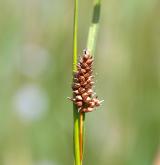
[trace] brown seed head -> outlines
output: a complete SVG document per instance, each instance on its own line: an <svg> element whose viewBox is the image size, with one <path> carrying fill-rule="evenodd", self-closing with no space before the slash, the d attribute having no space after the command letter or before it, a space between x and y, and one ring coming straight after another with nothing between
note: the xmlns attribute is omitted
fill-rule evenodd
<svg viewBox="0 0 160 165"><path fill-rule="evenodd" d="M91 74L87 72L84 76L86 78L88 78Z"/></svg>
<svg viewBox="0 0 160 165"><path fill-rule="evenodd" d="M85 99L89 96L88 95L87 93L83 93L82 96L83 99Z"/></svg>
<svg viewBox="0 0 160 165"><path fill-rule="evenodd" d="M93 110L93 108L89 107L87 108L88 112L94 111Z"/></svg>
<svg viewBox="0 0 160 165"><path fill-rule="evenodd" d="M86 63L81 63L81 68L86 69L88 66Z"/></svg>
<svg viewBox="0 0 160 165"><path fill-rule="evenodd" d="M76 100L83 100L81 96L82 95L77 95L76 98Z"/></svg>
<svg viewBox="0 0 160 165"><path fill-rule="evenodd" d="M83 103L82 101L78 101L75 103L77 106L78 107L82 107Z"/></svg>
<svg viewBox="0 0 160 165"><path fill-rule="evenodd" d="M95 101L95 106L100 106L100 102L97 98L93 98L94 103Z"/></svg>
<svg viewBox="0 0 160 165"><path fill-rule="evenodd" d="M100 105L102 101L99 101L94 95L93 86L94 82L93 80L94 76L91 74L93 73L92 66L94 60L87 49L85 49L83 53L82 57L80 57L77 67L77 69L78 71L74 73L73 86L72 84L73 94L73 98L68 98L75 104L76 104L79 110L77 111L86 112L91 112L95 109L94 108Z"/></svg>
<svg viewBox="0 0 160 165"><path fill-rule="evenodd" d="M79 79L81 82L85 82L85 77L84 76L80 76Z"/></svg>
<svg viewBox="0 0 160 165"><path fill-rule="evenodd" d="M86 62L86 64L91 65L93 63L93 59L91 58L90 60L89 58Z"/></svg>
<svg viewBox="0 0 160 165"><path fill-rule="evenodd" d="M88 103L88 106L92 108L96 107L95 106L95 102L93 101L92 101Z"/></svg>
<svg viewBox="0 0 160 165"><path fill-rule="evenodd" d="M85 80L85 82L81 82L81 86L84 87L88 84L87 83Z"/></svg>
<svg viewBox="0 0 160 165"><path fill-rule="evenodd" d="M74 90L73 93L77 95L78 93L79 95L79 91L78 90Z"/></svg>
<svg viewBox="0 0 160 165"><path fill-rule="evenodd" d="M93 110L93 108L87 107L89 108L84 108L80 111L85 112L92 112Z"/></svg>
<svg viewBox="0 0 160 165"><path fill-rule="evenodd" d="M85 92L85 88L81 87L78 89L78 90L80 94L84 93Z"/></svg>
<svg viewBox="0 0 160 165"><path fill-rule="evenodd" d="M92 95L93 94L93 90L92 89L88 89L87 92L88 95Z"/></svg>
<svg viewBox="0 0 160 165"><path fill-rule="evenodd" d="M85 69L81 69L80 72L80 74L84 75L86 72L86 70Z"/></svg>
<svg viewBox="0 0 160 165"><path fill-rule="evenodd" d="M89 96L85 98L82 100L86 103L89 103L91 100L91 98Z"/></svg>
<svg viewBox="0 0 160 165"><path fill-rule="evenodd" d="M86 90L87 88L87 90L91 88L92 88L91 84L87 84L85 87Z"/></svg>
<svg viewBox="0 0 160 165"><path fill-rule="evenodd" d="M74 83L72 86L72 88L73 90L78 89L81 85L78 83Z"/></svg>
<svg viewBox="0 0 160 165"><path fill-rule="evenodd" d="M92 80L91 82L88 83L92 86L94 83Z"/></svg>
<svg viewBox="0 0 160 165"><path fill-rule="evenodd" d="M83 59L84 60L86 61L87 60L91 57L90 56L89 54L84 54Z"/></svg>

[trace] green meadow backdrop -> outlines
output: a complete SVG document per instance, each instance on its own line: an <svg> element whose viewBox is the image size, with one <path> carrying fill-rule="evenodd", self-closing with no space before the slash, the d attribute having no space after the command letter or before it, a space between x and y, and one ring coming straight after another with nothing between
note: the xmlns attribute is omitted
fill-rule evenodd
<svg viewBox="0 0 160 165"><path fill-rule="evenodd" d="M72 135L73 127L73 117L72 104L66 98L71 95L72 67L72 58L73 14L74 0L0 0L0 165L73 165L73 139ZM158 165L160 132L160 9L160 0L102 0L102 6L101 19L95 57L96 86L95 89L98 94L100 99L104 99L103 105L93 112L86 115L86 123L84 165ZM92 6L93 0L79 0L79 16L78 53L80 55L85 47L92 13Z"/></svg>

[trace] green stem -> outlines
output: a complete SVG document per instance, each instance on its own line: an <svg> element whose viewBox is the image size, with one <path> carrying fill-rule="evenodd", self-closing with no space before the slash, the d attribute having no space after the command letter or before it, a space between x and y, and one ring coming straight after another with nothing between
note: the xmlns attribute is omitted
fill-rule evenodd
<svg viewBox="0 0 160 165"><path fill-rule="evenodd" d="M74 120L73 137L74 154L74 157L75 165L81 165L80 160L80 154L79 137L79 115L77 107L73 104L73 112ZM78 27L78 0L75 0L74 3L74 18L73 33L74 31L73 36L73 75L77 70L77 43Z"/></svg>
<svg viewBox="0 0 160 165"><path fill-rule="evenodd" d="M74 105L73 106L74 123L74 131L73 129L74 133L74 140L73 138L74 144L74 155L75 165L81 165L80 154L79 138L79 114L76 106Z"/></svg>
<svg viewBox="0 0 160 165"><path fill-rule="evenodd" d="M101 4L101 0L95 0L94 5L92 18L92 22L89 29L87 44L87 49L90 50L91 54L94 55L96 45L97 37L99 26L100 16Z"/></svg>
<svg viewBox="0 0 160 165"><path fill-rule="evenodd" d="M74 154L75 165L82 165L82 157L83 149L82 145L84 145L84 139L83 141L84 134L84 130L85 114L84 112L80 119L80 116L77 108L73 103L73 108L74 124L74 128L73 132L74 136L73 138ZM95 0L93 12L92 21L91 25L89 29L88 39L87 44L87 50L88 48L93 56L94 53L96 44L98 29L99 25L100 11L101 0ZM77 70L77 48L78 22L78 0L75 0L74 7L74 23L73 46L73 75Z"/></svg>
<svg viewBox="0 0 160 165"><path fill-rule="evenodd" d="M91 23L89 30L87 42L87 49L90 50L90 51L93 57L95 50L96 44L98 31L99 27L100 15L101 4L101 0L95 0L93 8L92 22ZM85 113L83 113L83 120L81 121L83 126L82 131L82 137L84 137L85 123ZM81 148L84 148L84 140L82 140L83 142L83 147Z"/></svg>
<svg viewBox="0 0 160 165"><path fill-rule="evenodd" d="M75 4L74 2L74 18L73 33L73 72L76 72L77 70L77 45L78 31L78 0L74 0Z"/></svg>

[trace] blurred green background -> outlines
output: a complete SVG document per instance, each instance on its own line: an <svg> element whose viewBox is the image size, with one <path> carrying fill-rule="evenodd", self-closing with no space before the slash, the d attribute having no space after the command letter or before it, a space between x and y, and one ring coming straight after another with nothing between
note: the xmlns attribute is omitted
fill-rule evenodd
<svg viewBox="0 0 160 165"><path fill-rule="evenodd" d="M73 0L64 1L54 0L0 0L0 165L73 165L73 148L72 141L73 119L72 104L66 98L71 95L72 63L73 6ZM160 6L160 0L103 0L100 26L98 40L95 57L95 68L97 73L96 80L97 81L95 89L101 99L105 100L102 106L92 113L86 114L86 123L84 165L160 165L159 155L160 126ZM79 4L79 56L85 47L92 13L92 0L82 0Z"/></svg>

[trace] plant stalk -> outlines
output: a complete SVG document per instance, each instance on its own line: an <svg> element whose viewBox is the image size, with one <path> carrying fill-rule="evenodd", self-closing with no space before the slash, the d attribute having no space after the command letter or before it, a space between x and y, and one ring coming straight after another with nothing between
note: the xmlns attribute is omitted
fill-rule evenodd
<svg viewBox="0 0 160 165"><path fill-rule="evenodd" d="M98 31L99 27L100 18L101 4L101 0L95 0L94 3L93 9L92 20L89 30L87 42L87 48L91 53L93 57L94 55L96 46L97 38Z"/></svg>
<svg viewBox="0 0 160 165"><path fill-rule="evenodd" d="M96 46L97 37L99 26L100 17L101 5L101 0L95 0L93 6L93 11L91 24L89 28L89 30L87 42L87 49L90 51L92 56L94 56L94 54ZM80 138L79 136L80 142L80 155L81 163L82 165L83 157L84 139L83 141L84 137L85 121L85 113L80 113L80 122L79 120L80 126Z"/></svg>
<svg viewBox="0 0 160 165"><path fill-rule="evenodd" d="M74 154L75 165L82 165L83 158L84 138L84 127L85 117L85 113L80 112L79 114L78 111L78 110L74 103L73 105L73 109L74 123L74 128L73 132L74 136L73 138ZM94 55L95 48L96 44L98 30L99 24L100 14L101 0L95 0L93 9L93 13L92 20L89 30L87 44L87 49L90 50L91 54ZM78 0L74 0L74 15L73 38L73 75L77 70L77 49L78 23Z"/></svg>
<svg viewBox="0 0 160 165"><path fill-rule="evenodd" d="M81 165L80 157L80 153L79 138L79 115L77 107L73 102L73 114L74 120L73 137L74 154L74 159L75 165ZM78 27L78 0L74 0L74 17L73 34L73 75L77 70L77 43ZM74 75L73 76L74 78Z"/></svg>

